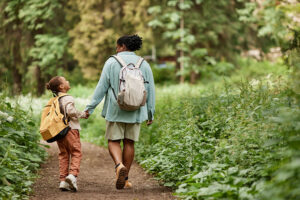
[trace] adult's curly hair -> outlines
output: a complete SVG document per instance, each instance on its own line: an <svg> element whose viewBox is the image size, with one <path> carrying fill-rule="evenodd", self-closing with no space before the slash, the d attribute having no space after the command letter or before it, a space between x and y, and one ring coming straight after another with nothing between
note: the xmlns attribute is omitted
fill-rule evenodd
<svg viewBox="0 0 300 200"><path fill-rule="evenodd" d="M136 34L134 35L128 35L130 36L126 35L121 37L117 40L117 44L121 46L124 45L125 45L128 50L131 51L136 51L140 49L141 49L142 45L142 38Z"/></svg>

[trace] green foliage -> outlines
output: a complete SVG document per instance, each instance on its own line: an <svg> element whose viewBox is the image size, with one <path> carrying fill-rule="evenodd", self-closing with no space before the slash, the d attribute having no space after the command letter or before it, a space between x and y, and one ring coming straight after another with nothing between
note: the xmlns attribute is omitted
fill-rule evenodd
<svg viewBox="0 0 300 200"><path fill-rule="evenodd" d="M107 147L107 141L105 138L106 123L105 119L101 116L102 108L102 106L96 109L94 114L90 116L88 120L81 120L80 123L82 128L81 135L82 140L90 142L95 144L98 145Z"/></svg>
<svg viewBox="0 0 300 200"><path fill-rule="evenodd" d="M21 8L18 17L19 18L25 23L29 30L37 30L42 29L49 25L48 23L53 19L56 17L56 10L61 8L62 6L59 2L58 0L24 0L20 2L15 1L9 2L12 4L16 6L20 6ZM7 10L5 11L10 10L14 13L14 8L10 9L9 5L6 9Z"/></svg>
<svg viewBox="0 0 300 200"><path fill-rule="evenodd" d="M150 5L150 0L143 0L141 1L137 0L108 2L101 0L83 2L78 0L74 0L69 3L77 9L80 20L70 32L70 36L72 40L70 50L82 69L85 78L92 80L98 79L105 61L109 58L110 55L115 54L116 42L119 37L123 35L138 34L144 38L143 48L141 55L148 53L149 55L149 45L151 38L151 30L146 26L149 19L146 8Z"/></svg>
<svg viewBox="0 0 300 200"><path fill-rule="evenodd" d="M276 197L278 199L295 199L299 198L297 187L299 179L299 169L298 165L299 147L298 141L299 133L299 104L289 96L290 90L287 86L287 78L274 78L270 76L263 78L256 77L256 82L240 82L237 87L225 82L224 86L214 89L208 87L203 90L189 94L187 90L183 88L178 90L172 88L163 91L163 95L158 97L157 104L156 122L150 127L143 127L141 140L137 145L136 157L140 164L163 181L165 185L176 189L176 194L184 199L268 199Z"/></svg>
<svg viewBox="0 0 300 200"><path fill-rule="evenodd" d="M270 0L262 1L236 0L230 1L188 0L139 1L135 0L107 2L103 0L73 1L43 0L2 0L0 4L0 77L1 91L12 87L17 94L21 89L26 92L36 91L33 86L44 89L44 82L54 75L65 75L73 84L86 84L85 76L94 81L98 79L104 62L114 51L116 39L121 35L139 33L144 39L144 46L141 55L149 55L153 46L157 51L157 57L175 56L178 61L184 61L184 71L176 73L174 68L152 68L156 83L173 82L177 75L190 76L193 71L201 80L200 85L192 87L188 85L161 87L157 90L157 110L155 122L150 128L143 126L141 140L137 145L137 160L151 172L155 173L166 185L175 188L178 196L187 199L299 199L299 170L300 166L299 143L300 55L299 2ZM12 106L0 95L0 159L0 198L9 199L22 199L30 192L33 175L44 156L44 152L38 144L39 136L35 134L38 117L29 118L24 110ZM107 145L104 138L105 121L101 116L101 105L88 120L82 120L81 138L102 145ZM265 53L273 46L279 46L284 54L282 59L290 68L288 73L282 63L272 64L266 61L259 62L245 58L236 57L236 53L254 48L262 49ZM94 87L79 86L70 91L75 97L81 111L87 103L86 99L93 93ZM179 50L183 50L184 56L178 60ZM180 30L180 20L185 24Z"/></svg>
<svg viewBox="0 0 300 200"><path fill-rule="evenodd" d="M54 0L35 0L21 1L17 0L9 1L5 0L0 2L0 40L2 45L0 51L0 70L4 72L4 80L0 79L1 83L6 80L12 80L10 83L15 94L18 94L23 91L27 93L30 91L41 95L44 91L44 83L52 76L59 74L63 74L63 71L72 71L77 64L67 50L69 39L67 30L71 25L71 20L66 22L64 7L66 2Z"/></svg>
<svg viewBox="0 0 300 200"><path fill-rule="evenodd" d="M235 53L244 47L247 42L246 37L247 39L246 25L239 20L239 16L236 10L243 7L245 1L229 1L225 0L219 1L212 1L206 0L202 1L183 0L168 0L161 2L161 1L154 3L154 5L148 9L149 13L153 15L152 21L148 24L161 35L157 41L158 45L164 40L167 46L171 45L173 48L173 52L181 50L184 52L184 56L177 61L183 61L184 65L184 70L179 75L187 76L191 72L198 74L206 70L212 71L204 68L219 68L210 62L216 62L220 60L227 60L232 61ZM185 25L180 28L180 24ZM164 52L164 47L160 49Z"/></svg>
<svg viewBox="0 0 300 200"><path fill-rule="evenodd" d="M88 81L82 76L82 72L80 67L75 64L72 66L73 70L69 71L62 71L60 75L64 76L70 83L70 85L74 86L77 85L80 87L82 85L88 86L94 83L92 81Z"/></svg>
<svg viewBox="0 0 300 200"><path fill-rule="evenodd" d="M276 63L272 63L268 61L258 61L253 59L240 57L236 59L236 64L237 68L233 71L231 71L231 75L224 78L226 79L226 80L237 84L238 85L240 81L245 79L253 82L257 79L264 77L271 76L284 77L286 78L290 72L287 67L282 60L280 60ZM219 77L215 77L216 80L220 79L220 75Z"/></svg>
<svg viewBox="0 0 300 200"><path fill-rule="evenodd" d="M277 152L278 156L281 160L278 165L278 169L272 174L272 178L266 181L264 187L262 188L265 192L261 194L261 199L267 200L271 198L280 200L289 199L300 199L300 194L298 185L300 184L300 147L300 134L299 136L300 129L299 124L300 118L300 114L299 103L292 102L290 107L281 107L278 115L272 119L274 123L277 123L284 128L280 131L280 135L285 145L281 152ZM276 144L280 143L280 141L275 141Z"/></svg>
<svg viewBox="0 0 300 200"><path fill-rule="evenodd" d="M41 66L41 68L44 74L53 74L57 73L57 66L62 66L64 63L65 58L64 57L66 53L66 49L68 41L68 38L65 36L59 36L43 34L41 35L36 35L35 37L36 43L35 41L35 46L31 49L29 54L32 58L33 60L32 65L33 67L37 66Z"/></svg>
<svg viewBox="0 0 300 200"><path fill-rule="evenodd" d="M267 53L270 48L279 46L284 54L284 58L289 64L292 58L291 48L300 45L296 41L299 34L299 3L295 1L278 1L270 0L262 1L234 0L230 1L226 0L213 1L207 0L167 0L159 1L141 0L132 0L108 2L103 0L88 0L84 2L77 0L68 1L48 0L2 0L0 4L0 43L4 45L0 50L0 61L1 85L6 84L15 94L32 92L42 95L45 82L55 75L64 75L77 84L97 81L105 61L110 55L115 53L116 40L119 36L137 33L143 37L143 47L138 54L145 56L155 52L159 62L167 57L177 61L175 73L171 72L173 81L179 74L188 78L194 83L198 80L213 79L221 75L229 76L237 68L236 61L237 55L250 49L257 49ZM183 62L184 70L178 71L179 61ZM164 77L157 80L169 80L170 78ZM183 55L179 54L182 49Z"/></svg>
<svg viewBox="0 0 300 200"><path fill-rule="evenodd" d="M152 70L155 84L161 84L170 83L174 83L175 81L175 70L174 66L167 64L166 64L162 66L158 65L152 65Z"/></svg>
<svg viewBox="0 0 300 200"><path fill-rule="evenodd" d="M300 157L300 128L299 124L300 118L300 91L299 87L300 73L300 61L299 57L300 49L300 43L299 26L298 30L294 30L292 42L289 44L289 48L285 53L286 62L292 67L292 71L289 82L289 107L281 107L277 116L272 119L275 123L280 124L283 128L280 132L281 136L286 143L285 147L280 154L284 157L281 161L278 170L273 173L273 178L267 181L264 190L268 191L261 195L261 199L265 199L266 200L271 198L280 200L287 199L300 199L299 187L297 187L300 183L300 167L299 163ZM291 7L292 10L300 9L298 8Z"/></svg>
<svg viewBox="0 0 300 200"><path fill-rule="evenodd" d="M289 57L289 52L287 51L292 46L296 47L291 43L296 40L300 32L299 27L300 27L299 18L297 14L300 10L300 3L297 1L290 1L288 2L282 1L266 0L259 3L248 3L245 8L238 11L240 15L240 20L244 21L253 25L259 25L257 29L259 37L267 37L275 42L266 45L265 49L274 46L274 43L280 47L281 47L286 57ZM298 44L297 44L299 49L299 42Z"/></svg>
<svg viewBox="0 0 300 200"><path fill-rule="evenodd" d="M0 96L0 125L1 123L0 130L0 199L24 199L31 191L31 186L36 175L37 169L39 168L39 164L43 161L46 155L44 150L39 143L39 135L37 132L37 127L35 122L28 113L19 108L18 106L14 107L8 102L7 102L4 97L2 93Z"/></svg>
<svg viewBox="0 0 300 200"><path fill-rule="evenodd" d="M159 86L156 89L157 104L154 124L148 127L143 124L140 140L136 145L136 159L144 167L151 172L167 186L174 188L176 194L184 199L270 199L273 195L282 200L288 196L297 197L298 171L298 157L299 153L298 136L299 106L297 99L296 87L292 87L294 81L299 81L295 76L290 83L287 74L287 68L281 63L273 64L265 61L261 62L241 58L238 63L239 70L234 71L232 76L218 76L212 81L193 86L186 84L179 85ZM105 119L102 118L101 113L103 104L100 104L88 120L81 120L81 139L103 146L108 145L105 136ZM82 86L71 87L70 94L75 97L75 106L82 111L88 103L96 85L91 85L90 87ZM34 99L34 105L44 101L52 95L48 93L41 99ZM38 115L44 103L33 108ZM298 71L294 71L292 76L299 75ZM250 80L241 82L241 79ZM32 119L38 120L36 116Z"/></svg>
<svg viewBox="0 0 300 200"><path fill-rule="evenodd" d="M299 11L299 4L295 2L288 2L288 3L281 1L268 0L258 3L248 3L244 9L239 10L240 18L243 21L262 25L258 29L258 36L268 36L275 41L278 46L284 47L290 39L291 28L295 27L297 23L292 17Z"/></svg>

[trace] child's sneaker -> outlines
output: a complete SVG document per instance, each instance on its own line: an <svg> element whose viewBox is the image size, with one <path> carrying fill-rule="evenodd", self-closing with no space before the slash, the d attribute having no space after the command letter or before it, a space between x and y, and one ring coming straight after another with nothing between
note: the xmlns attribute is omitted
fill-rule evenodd
<svg viewBox="0 0 300 200"><path fill-rule="evenodd" d="M125 178L128 172L127 173L127 168L121 163L117 165L116 170L116 188L119 189L123 189L125 185Z"/></svg>
<svg viewBox="0 0 300 200"><path fill-rule="evenodd" d="M75 193L78 189L77 184L77 180L75 176L71 174L70 174L66 177L66 181L70 186L71 190L75 191Z"/></svg>
<svg viewBox="0 0 300 200"><path fill-rule="evenodd" d="M70 191L70 188L68 183L64 181L61 181L59 187L60 190L63 191Z"/></svg>
<svg viewBox="0 0 300 200"><path fill-rule="evenodd" d="M126 179L124 189L131 189L132 187L132 183L127 180Z"/></svg>

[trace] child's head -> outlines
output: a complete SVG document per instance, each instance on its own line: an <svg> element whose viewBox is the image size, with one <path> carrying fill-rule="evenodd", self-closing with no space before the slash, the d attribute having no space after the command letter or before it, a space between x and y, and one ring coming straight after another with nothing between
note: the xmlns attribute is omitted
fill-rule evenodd
<svg viewBox="0 0 300 200"><path fill-rule="evenodd" d="M58 92L64 92L64 93L68 91L70 88L69 81L67 81L64 77L60 76L56 76L52 78L46 85L46 87L47 89L52 91L53 93L58 94Z"/></svg>

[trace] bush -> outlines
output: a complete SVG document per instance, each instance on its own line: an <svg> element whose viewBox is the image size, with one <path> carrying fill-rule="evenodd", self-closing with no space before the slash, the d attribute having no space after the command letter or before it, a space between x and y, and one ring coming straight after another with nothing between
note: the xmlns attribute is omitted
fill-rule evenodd
<svg viewBox="0 0 300 200"><path fill-rule="evenodd" d="M258 199L272 191L267 185L271 182L271 186L275 187L272 179L279 180L293 178L286 188L282 187L282 191L276 191L285 197L289 196L296 200L298 196L295 183L297 175L298 159L291 159L289 155L290 150L284 152L289 141L293 139L296 133L297 127L296 119L293 120L293 124L282 124L275 120L283 111L290 113L291 108L294 117L299 106L289 100L287 86L281 78L273 79L269 76L255 83L241 82L238 88L228 89L232 86L224 84L223 89L202 91L198 96L185 95L186 91L181 91L181 96L166 95L157 102L156 124L149 128L143 127L141 140L137 145L136 158L142 166L162 180L166 186L173 187L179 197L186 199ZM288 125L294 134L284 136ZM280 173L280 168L285 162L288 167ZM288 174L287 169L296 169ZM291 121L283 117L286 121Z"/></svg>
<svg viewBox="0 0 300 200"><path fill-rule="evenodd" d="M175 66L174 66L167 64L164 64L160 65L154 65L152 66L153 78L154 76L154 81L156 84L173 83L175 82L176 75L175 74Z"/></svg>
<svg viewBox="0 0 300 200"><path fill-rule="evenodd" d="M0 94L0 171L0 199L25 199L31 190L30 186L31 186L36 175L35 175L40 163L44 160L46 153L39 143L40 136L37 132L37 124L31 119L30 114L22 110L18 106L14 107L4 99L4 96Z"/></svg>

